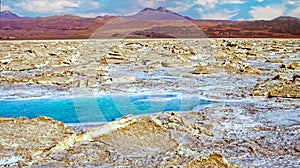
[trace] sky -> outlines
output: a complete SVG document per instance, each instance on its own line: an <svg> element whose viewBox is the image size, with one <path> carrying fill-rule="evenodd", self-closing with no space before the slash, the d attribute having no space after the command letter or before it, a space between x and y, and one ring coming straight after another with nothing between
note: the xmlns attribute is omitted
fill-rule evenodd
<svg viewBox="0 0 300 168"><path fill-rule="evenodd" d="M300 18L300 0L2 0L2 10L9 10L20 16L27 17L41 17L57 15L63 15L68 14L85 17L93 17L107 15L130 15L138 12L146 7L156 8L161 6L179 14L197 19L211 19L234 20L266 20L273 19L279 16L291 16Z"/></svg>

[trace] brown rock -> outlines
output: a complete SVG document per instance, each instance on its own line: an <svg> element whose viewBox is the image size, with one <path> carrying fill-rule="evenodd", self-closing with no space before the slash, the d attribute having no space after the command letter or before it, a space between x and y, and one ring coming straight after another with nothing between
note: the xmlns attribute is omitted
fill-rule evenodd
<svg viewBox="0 0 300 168"><path fill-rule="evenodd" d="M294 70L299 70L300 68L300 63L298 62L293 62L289 64L288 64L287 68Z"/></svg>
<svg viewBox="0 0 300 168"><path fill-rule="evenodd" d="M204 128L200 127L197 125L193 124L189 122L179 115L177 113L173 112L169 118L168 117L169 123L163 125L169 129L171 128L176 130L179 131L184 131L197 137L201 134L205 134L209 136L213 136L213 133L210 132Z"/></svg>
<svg viewBox="0 0 300 168"><path fill-rule="evenodd" d="M277 75L270 80L273 80L285 81L289 81L289 78L286 77L281 75Z"/></svg>
<svg viewBox="0 0 300 168"><path fill-rule="evenodd" d="M223 168L238 168L238 166L233 164L229 163L228 162L222 155L214 153L215 154L212 154L207 157L205 157L205 156L198 159L193 160L192 162L188 164L187 168L199 168L203 167L208 168L206 167Z"/></svg>
<svg viewBox="0 0 300 168"><path fill-rule="evenodd" d="M52 73L55 74L55 73L58 74L65 74L73 72L75 68L74 66L59 66L57 67L53 67L52 69Z"/></svg>
<svg viewBox="0 0 300 168"><path fill-rule="evenodd" d="M300 92L299 88L300 88L299 86L296 86L292 84L288 84L284 85L280 85L276 87L269 91L268 97L277 97L294 98L300 98Z"/></svg>
<svg viewBox="0 0 300 168"><path fill-rule="evenodd" d="M118 55L108 55L104 57L106 63L109 64L119 64L124 62L128 62L129 61L128 59Z"/></svg>
<svg viewBox="0 0 300 168"><path fill-rule="evenodd" d="M32 156L36 154L44 151L56 145L61 141L67 138L73 134L70 130L66 128L64 124L46 117L38 117L38 118L30 120L26 118L18 118L14 119L8 118L0 118L0 127L5 129L0 129L0 146L2 146L1 154L6 154L11 156L15 155L16 156L20 156L25 158L29 156ZM14 151L13 154L11 154L11 151Z"/></svg>
<svg viewBox="0 0 300 168"><path fill-rule="evenodd" d="M300 68L300 63L296 62L292 62L288 64L285 64L281 65L281 68L287 68L293 70L299 70Z"/></svg>
<svg viewBox="0 0 300 168"><path fill-rule="evenodd" d="M15 71L19 71L30 70L35 69L35 67L31 65L26 64L25 61L21 60L14 60L10 61L10 62L7 67L9 67L9 69Z"/></svg>
<svg viewBox="0 0 300 168"><path fill-rule="evenodd" d="M300 84L300 75L296 74L294 74L293 77L292 82L299 82Z"/></svg>
<svg viewBox="0 0 300 168"><path fill-rule="evenodd" d="M253 91L252 96L260 96L275 97L294 98L300 98L300 92L299 90L300 86L298 81L298 75L294 75L292 79L286 77L281 75L276 75L275 77L268 79L262 83L254 87Z"/></svg>
<svg viewBox="0 0 300 168"><path fill-rule="evenodd" d="M283 63L284 61L284 59L267 59L266 62L273 63Z"/></svg>
<svg viewBox="0 0 300 168"><path fill-rule="evenodd" d="M68 79L67 77L59 76L44 76L42 77L33 79L30 81L29 82L33 84L38 84L55 85L65 85L73 83L72 80L73 79Z"/></svg>
<svg viewBox="0 0 300 168"><path fill-rule="evenodd" d="M175 149L178 145L176 141L172 138L170 132L165 128L161 125L157 123L149 117L142 117L134 123L132 123L125 127L117 130L109 134L108 134L95 139L99 140L109 145L114 147L118 152L124 155L142 157L150 155L154 155L160 153L164 153L171 150Z"/></svg>
<svg viewBox="0 0 300 168"><path fill-rule="evenodd" d="M203 67L199 67L194 70L190 72L193 74L210 74L215 73L215 71L209 70L206 68Z"/></svg>

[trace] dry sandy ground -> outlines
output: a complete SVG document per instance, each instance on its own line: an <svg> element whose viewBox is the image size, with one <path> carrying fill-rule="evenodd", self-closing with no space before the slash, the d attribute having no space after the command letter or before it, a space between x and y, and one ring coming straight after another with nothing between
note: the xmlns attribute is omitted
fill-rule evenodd
<svg viewBox="0 0 300 168"><path fill-rule="evenodd" d="M181 167L195 167L201 165L212 165L220 167L233 167L237 165L244 167L300 167L300 102L300 44L300 39L197 39L167 40L155 39L151 40L97 40L75 41L0 41L0 90L1 98L22 98L47 96L100 95L104 93L122 94L133 93L162 93L173 92L199 96L221 102L187 113L160 113L138 118L128 118L112 123L105 124L100 127L94 126L85 127L71 126L67 129L64 124L45 118L31 120L23 119L1 119L0 166L22 166L39 167L43 166L76 167L118 166L139 167L169 167L173 165Z"/></svg>

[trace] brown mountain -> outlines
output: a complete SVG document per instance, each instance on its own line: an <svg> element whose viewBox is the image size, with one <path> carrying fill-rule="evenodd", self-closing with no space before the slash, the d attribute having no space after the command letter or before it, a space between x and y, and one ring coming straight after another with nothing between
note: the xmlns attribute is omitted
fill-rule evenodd
<svg viewBox="0 0 300 168"><path fill-rule="evenodd" d="M300 38L300 20L296 18L285 16L279 17L275 19L267 21L263 20L251 21L235 21L213 20L195 20L178 14L161 7L156 9L146 8L134 15L125 17L119 16L109 16L93 18L84 18L70 15L46 17L42 18L22 18L8 11L1 12L0 17L0 40L19 39L76 39L99 38L197 38L201 37L220 38L241 38L245 37L250 38L262 37L267 38Z"/></svg>
<svg viewBox="0 0 300 168"><path fill-rule="evenodd" d="M17 15L11 12L6 10L7 11L4 11L0 12L0 19L3 19L1 20L6 19L18 19L22 18Z"/></svg>
<svg viewBox="0 0 300 168"><path fill-rule="evenodd" d="M189 20L184 17L165 8L161 7L156 9L146 8L142 10L136 14L130 16L120 17L114 19L109 22L101 27L95 32L92 34L91 38L95 39L119 38L205 38L207 37L200 28Z"/></svg>
<svg viewBox="0 0 300 168"><path fill-rule="evenodd" d="M288 21L286 20L294 21L298 21L299 19L294 17L288 16L282 16L278 17L272 20L275 21Z"/></svg>
<svg viewBox="0 0 300 168"><path fill-rule="evenodd" d="M110 18L84 18L76 16L68 15L62 16L55 16L40 18L33 18L11 19L6 19L0 20L0 39L5 40L9 40L20 39L24 40L29 39L86 39L95 31L110 20Z"/></svg>
<svg viewBox="0 0 300 168"><path fill-rule="evenodd" d="M146 8L142 10L138 13L134 15L130 16L129 17L133 19L148 20L185 20L189 18L171 11L163 7L160 7L156 9L148 8ZM189 19L191 19L190 17Z"/></svg>

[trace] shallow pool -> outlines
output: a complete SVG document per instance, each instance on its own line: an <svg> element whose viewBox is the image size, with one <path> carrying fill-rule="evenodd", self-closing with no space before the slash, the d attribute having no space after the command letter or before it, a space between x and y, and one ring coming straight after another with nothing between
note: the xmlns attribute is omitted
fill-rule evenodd
<svg viewBox="0 0 300 168"><path fill-rule="evenodd" d="M202 99L197 96L182 96L174 94L168 94L164 95L121 95L117 96L113 95L109 95L93 97L84 97L52 98L26 99L10 99L0 100L0 116L5 117L22 117L35 118L39 116L47 116L65 123L101 122L113 121L114 120L128 114L139 115L159 112L180 111L190 111L196 108L200 109L212 103L212 101Z"/></svg>

